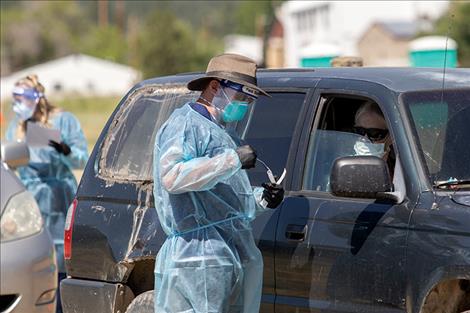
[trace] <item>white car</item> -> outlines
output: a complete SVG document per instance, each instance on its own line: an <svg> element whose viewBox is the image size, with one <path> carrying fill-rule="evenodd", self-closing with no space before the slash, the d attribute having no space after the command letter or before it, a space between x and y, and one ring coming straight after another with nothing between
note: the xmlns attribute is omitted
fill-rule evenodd
<svg viewBox="0 0 470 313"><path fill-rule="evenodd" d="M32 194L28 192L12 170L14 167L27 164L29 157L28 147L23 143L6 143L2 142L0 171L1 175L0 222L0 258L1 262L0 273L0 313L55 313L56 309L57 277L57 268L55 252L52 238L44 225L38 205Z"/></svg>

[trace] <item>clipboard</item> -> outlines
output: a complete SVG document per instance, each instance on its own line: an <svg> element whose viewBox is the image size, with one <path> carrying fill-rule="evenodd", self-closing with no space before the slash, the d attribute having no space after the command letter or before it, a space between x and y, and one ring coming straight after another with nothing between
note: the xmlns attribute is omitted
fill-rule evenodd
<svg viewBox="0 0 470 313"><path fill-rule="evenodd" d="M57 142L61 142L61 135L60 130L48 128L42 126L37 123L31 122L27 122L26 139L26 143L31 147L43 147L49 145L49 139Z"/></svg>

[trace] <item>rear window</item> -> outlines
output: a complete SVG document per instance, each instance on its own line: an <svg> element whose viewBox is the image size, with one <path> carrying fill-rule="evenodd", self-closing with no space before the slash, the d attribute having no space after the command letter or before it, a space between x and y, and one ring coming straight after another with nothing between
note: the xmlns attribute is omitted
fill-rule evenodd
<svg viewBox="0 0 470 313"><path fill-rule="evenodd" d="M156 134L161 126L168 118L175 109L190 101L195 101L201 92L191 92L183 85L153 85L137 90L127 99L115 116L102 146L99 167L99 175L103 178L117 181L138 182L153 180L153 153ZM272 98L262 97L251 107L250 111L242 121L228 125L227 131L239 145L250 144L256 149L259 157L272 169L275 174L281 174L286 164L290 145L302 104L305 97L305 93L272 93ZM257 164L256 168L248 171L252 185L259 185L267 180L266 170L261 164Z"/></svg>
<svg viewBox="0 0 470 313"><path fill-rule="evenodd" d="M150 85L137 90L132 94L128 98L117 113L109 129L102 148L99 169L99 176L115 180L136 181L151 181L153 177L153 153L155 137L157 131L175 109L197 98L200 92L191 92L183 85Z"/></svg>

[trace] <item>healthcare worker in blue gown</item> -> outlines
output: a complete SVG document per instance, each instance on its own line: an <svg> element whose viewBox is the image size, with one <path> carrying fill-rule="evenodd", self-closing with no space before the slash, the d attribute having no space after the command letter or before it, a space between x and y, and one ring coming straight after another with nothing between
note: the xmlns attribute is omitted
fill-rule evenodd
<svg viewBox="0 0 470 313"><path fill-rule="evenodd" d="M251 104L262 94L268 95L256 86L256 64L248 58L232 54L225 54L213 58L209 63L205 77L188 82L188 89L203 91L197 101L186 104L172 114L156 135L154 158L154 188L155 204L160 222L168 237L157 256L155 271L155 312L162 313L191 312L203 313L208 312L218 313L233 312L254 313L259 311L261 295L263 266L261 253L255 244L250 223L261 212L277 207L283 201L284 191L281 186L274 184L263 184L264 188L252 188L245 170L255 166L256 154L253 148L247 145L239 147L224 129L228 124L242 119Z"/></svg>
<svg viewBox="0 0 470 313"><path fill-rule="evenodd" d="M28 124L35 123L47 128L55 129L60 131L61 141L50 141L48 146L29 147L30 153L30 160L28 166L18 168L20 178L24 185L34 196L38 203L46 227L49 231L55 243L58 268L59 272L59 279L65 277L65 272L63 252L63 237L66 212L74 197L77 187L77 182L71 169L83 168L88 158L87 144L79 122L73 114L61 110L51 105L45 96L45 90L36 75L31 75L17 81L13 90L13 104L12 108L15 113L15 117L8 127L6 137L9 141L25 140ZM60 311L60 301L58 307Z"/></svg>

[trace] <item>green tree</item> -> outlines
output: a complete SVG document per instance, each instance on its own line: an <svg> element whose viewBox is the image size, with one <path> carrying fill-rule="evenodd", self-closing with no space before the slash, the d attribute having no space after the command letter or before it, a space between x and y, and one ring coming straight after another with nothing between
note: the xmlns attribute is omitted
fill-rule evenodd
<svg viewBox="0 0 470 313"><path fill-rule="evenodd" d="M82 43L79 51L93 56L121 63L127 63L128 59L127 58L128 46L124 34L116 27L116 26L100 27L96 26L82 38Z"/></svg>
<svg viewBox="0 0 470 313"><path fill-rule="evenodd" d="M464 1L463 2L457 1L452 1L447 12L436 22L435 29L436 27L435 33L442 35L447 35L457 41L458 46L458 55L460 66L465 67L470 67L470 2Z"/></svg>
<svg viewBox="0 0 470 313"><path fill-rule="evenodd" d="M171 13L167 11L156 11L148 17L140 33L139 44L139 61L144 77L173 74L183 72L204 70L208 60L217 52L218 44L212 39L204 38L204 34L193 30L189 25L178 19Z"/></svg>
<svg viewBox="0 0 470 313"><path fill-rule="evenodd" d="M127 43L125 35L115 26L99 27L90 12L90 7L87 3L83 4L73 1L1 1L1 62L2 76L14 71L73 53L84 53L122 63L127 63Z"/></svg>
<svg viewBox="0 0 470 313"><path fill-rule="evenodd" d="M270 31L275 20L275 10L284 2L281 0L265 0L261 1L240 1L235 13L236 21L236 33L254 36L258 36L262 37L263 43L263 59L266 60L266 51L267 43ZM260 65L264 67L264 64Z"/></svg>
<svg viewBox="0 0 470 313"><path fill-rule="evenodd" d="M262 0L260 1L239 1L235 13L235 25L236 23L235 31L240 34L253 35L259 35L267 30L263 29L267 27L274 21L276 7L277 8L285 1L281 0Z"/></svg>
<svg viewBox="0 0 470 313"><path fill-rule="evenodd" d="M109 1L109 26L101 28L97 25L98 21L97 15L98 5L96 1L81 0L73 1L13 1L1 0L1 74L5 75L17 70L73 53L84 53L141 68L147 76L204 69L210 57L223 51L222 36L235 33L266 36L274 13L274 8L280 1L275 0L263 1L125 1L121 22L127 19L127 25L122 25L122 30L117 27L117 8L114 1Z"/></svg>
<svg viewBox="0 0 470 313"><path fill-rule="evenodd" d="M2 56L2 64L8 64L10 72L16 70L77 51L80 46L80 40L89 28L89 24L77 4L73 2L57 1L52 1L44 2L38 1L36 2L21 2L15 6L10 6L2 7L1 16L1 43L3 51Z"/></svg>
<svg viewBox="0 0 470 313"><path fill-rule="evenodd" d="M234 14L232 14L243 1L239 1L189 0L167 1L150 1L146 0L142 1L134 0L125 2L126 14L133 15L143 18L155 11L168 11L172 13L180 19L191 25L193 29L197 30L203 27L216 37L221 37L229 33L233 33L236 25ZM88 3L91 1L81 0L84 3ZM113 6L110 4L110 11L112 11Z"/></svg>
<svg viewBox="0 0 470 313"><path fill-rule="evenodd" d="M271 1L241 1L239 5L235 11L236 23L235 32L239 34L251 35L252 36L259 35L261 28L260 30L261 23L265 22L267 18L267 13L270 11Z"/></svg>

